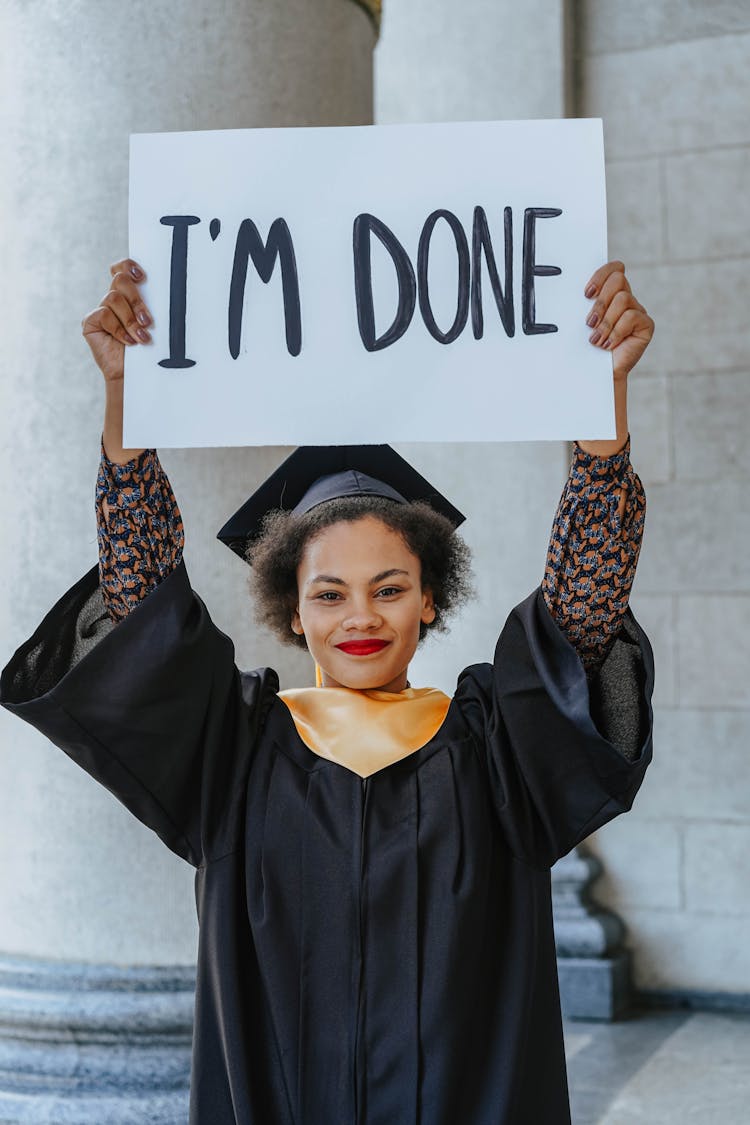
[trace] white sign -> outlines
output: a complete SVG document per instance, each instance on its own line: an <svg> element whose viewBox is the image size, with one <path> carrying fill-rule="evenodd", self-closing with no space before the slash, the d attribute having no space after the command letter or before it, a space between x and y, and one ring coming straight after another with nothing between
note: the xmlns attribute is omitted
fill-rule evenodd
<svg viewBox="0 0 750 1125"><path fill-rule="evenodd" d="M130 142L130 253L148 273L142 292L154 318L153 343L126 349L124 442L132 447L608 438L615 436L611 355L590 345L584 284L606 257L606 212L602 128L600 119L318 128L287 128L134 135Z"/></svg>

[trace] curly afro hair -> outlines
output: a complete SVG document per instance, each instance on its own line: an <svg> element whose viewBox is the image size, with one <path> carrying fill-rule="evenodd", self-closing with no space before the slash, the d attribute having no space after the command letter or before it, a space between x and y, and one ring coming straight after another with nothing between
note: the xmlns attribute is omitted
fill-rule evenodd
<svg viewBox="0 0 750 1125"><path fill-rule="evenodd" d="M254 598L257 621L272 631L282 642L305 648L305 639L291 631L291 620L298 603L297 570L307 543L326 528L339 521L352 522L370 516L377 518L402 537L410 551L421 560L422 588L429 588L433 596L436 613L434 622L420 625L420 641L433 629L446 631L446 618L472 595L470 549L456 533L450 521L424 502L400 503L378 496L353 496L331 499L303 514L277 510L270 512L265 518L260 536L250 543L245 557L251 566L250 588Z"/></svg>

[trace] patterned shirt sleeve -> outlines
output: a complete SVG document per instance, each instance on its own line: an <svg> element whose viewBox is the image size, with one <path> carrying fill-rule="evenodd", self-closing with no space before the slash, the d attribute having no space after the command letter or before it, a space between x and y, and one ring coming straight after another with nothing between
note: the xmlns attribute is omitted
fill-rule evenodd
<svg viewBox="0 0 750 1125"><path fill-rule="evenodd" d="M184 532L181 516L168 479L154 449L146 450L125 465L108 461L103 445L96 486L96 507L100 586L109 617L116 622L124 618L180 563L184 544ZM105 517L104 500L110 512Z"/></svg>
<svg viewBox="0 0 750 1125"><path fill-rule="evenodd" d="M621 628L634 578L644 528L646 501L642 484L629 461L630 437L619 453L603 459L585 452L575 443L571 468L553 524L542 587L546 604L556 623L576 649L588 674L594 673L603 661ZM625 488L626 498L622 519L618 512L621 488Z"/></svg>

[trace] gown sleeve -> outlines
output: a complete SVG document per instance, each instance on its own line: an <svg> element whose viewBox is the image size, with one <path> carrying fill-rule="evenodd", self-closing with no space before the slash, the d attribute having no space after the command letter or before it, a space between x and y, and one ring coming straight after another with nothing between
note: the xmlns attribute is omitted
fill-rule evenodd
<svg viewBox="0 0 750 1125"><path fill-rule="evenodd" d="M232 642L213 623L203 603L192 591L182 562L115 626L107 613L99 582L98 566L94 566L50 611L31 638L18 649L0 677L0 704L38 729L115 796L176 853L197 867L239 847L240 809L256 731L279 683L270 669L241 675L235 666Z"/></svg>
<svg viewBox="0 0 750 1125"><path fill-rule="evenodd" d="M652 756L652 723L653 659L650 643L629 609L602 665L589 678L576 650L550 614L539 587L511 612L498 642L493 663L468 667L460 677L456 696L486 764L490 797L509 847L516 857L538 868L549 867L599 827L631 807Z"/></svg>
<svg viewBox="0 0 750 1125"><path fill-rule="evenodd" d="M487 765L490 796L508 844L516 857L538 867L547 867L616 815L630 809L652 755L653 656L650 643L627 605L641 542L645 501L642 486L630 465L627 447L613 458L597 459L577 448L554 525L544 580L509 616L496 647L493 663L470 666L460 677L456 696ZM619 487L628 489L622 522L616 513Z"/></svg>

